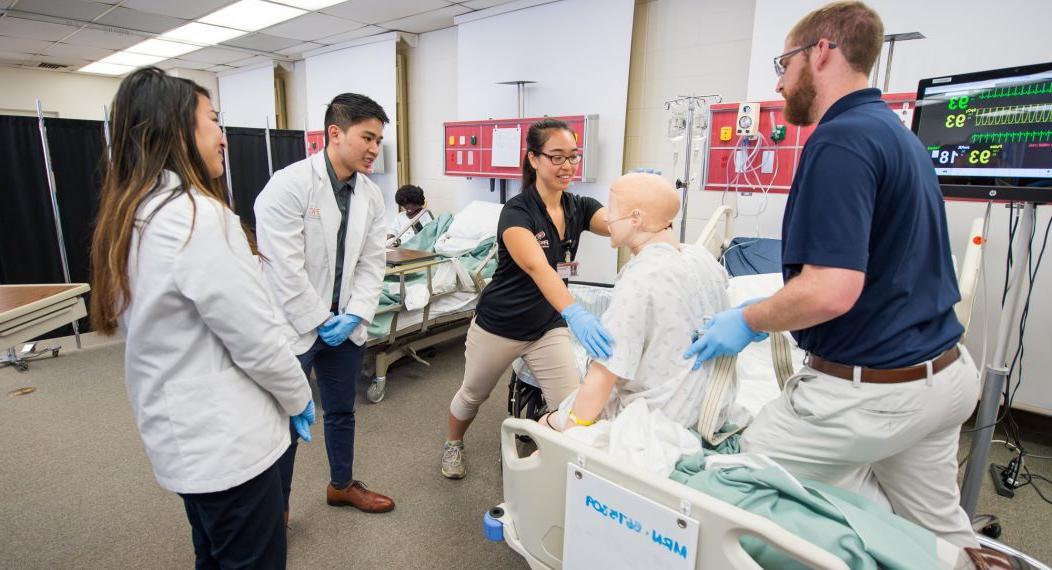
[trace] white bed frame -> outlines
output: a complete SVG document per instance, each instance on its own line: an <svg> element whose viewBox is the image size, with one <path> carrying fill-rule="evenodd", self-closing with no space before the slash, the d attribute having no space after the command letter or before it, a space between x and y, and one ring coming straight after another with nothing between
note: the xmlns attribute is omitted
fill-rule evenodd
<svg viewBox="0 0 1052 570"><path fill-rule="evenodd" d="M440 264L453 263L453 259L441 258L390 267L385 271L385 278L395 276L399 278L400 299L406 299L406 279L409 274L426 272L429 301L424 307L421 322L407 326L399 325L400 317L407 312L404 302L385 308L377 314L394 312L389 328L383 336L369 339L368 344L369 354L372 360L369 387L365 395L371 403L379 403L385 397L389 368L396 362L406 357L428 364L417 352L455 338L465 336L474 314L474 305L487 283L481 272L496 253L497 246L495 242L487 255L470 276L472 282L468 290L460 289L444 293L435 293L432 279ZM465 292L473 294L475 300L462 309L447 313L433 312L435 301L443 297Z"/></svg>

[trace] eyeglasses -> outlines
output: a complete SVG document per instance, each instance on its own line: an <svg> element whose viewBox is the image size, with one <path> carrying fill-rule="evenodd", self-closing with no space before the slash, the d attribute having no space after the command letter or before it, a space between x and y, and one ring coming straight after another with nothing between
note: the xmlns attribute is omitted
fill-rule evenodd
<svg viewBox="0 0 1052 570"><path fill-rule="evenodd" d="M580 163L582 159L582 155L578 154L570 156L552 155L539 151L534 153L535 155L539 155L547 157L553 165L561 165L568 161L571 164L575 165Z"/></svg>
<svg viewBox="0 0 1052 570"><path fill-rule="evenodd" d="M806 46L793 49L778 56L773 59L773 63L776 76L780 78L785 74L788 63L788 59L797 54L817 46L821 39ZM829 42L828 45L830 49L835 49L838 45L834 42Z"/></svg>

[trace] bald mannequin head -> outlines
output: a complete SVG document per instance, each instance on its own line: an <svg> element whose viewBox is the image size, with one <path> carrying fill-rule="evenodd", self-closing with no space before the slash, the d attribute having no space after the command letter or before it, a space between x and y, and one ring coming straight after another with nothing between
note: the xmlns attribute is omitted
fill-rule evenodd
<svg viewBox="0 0 1052 570"><path fill-rule="evenodd" d="M666 230L680 209L680 199L674 187L670 182L658 175L645 173L630 173L619 178L611 186L608 214L612 245L629 247L636 251L644 245L660 235L667 234L670 239L672 234Z"/></svg>

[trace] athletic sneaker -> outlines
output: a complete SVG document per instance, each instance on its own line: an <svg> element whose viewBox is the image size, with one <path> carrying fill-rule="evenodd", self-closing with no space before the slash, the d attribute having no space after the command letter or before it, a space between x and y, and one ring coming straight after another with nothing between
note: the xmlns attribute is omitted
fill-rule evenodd
<svg viewBox="0 0 1052 570"><path fill-rule="evenodd" d="M464 446L462 441L448 441L444 444L444 448L441 471L443 476L450 479L462 479L466 474L463 451Z"/></svg>

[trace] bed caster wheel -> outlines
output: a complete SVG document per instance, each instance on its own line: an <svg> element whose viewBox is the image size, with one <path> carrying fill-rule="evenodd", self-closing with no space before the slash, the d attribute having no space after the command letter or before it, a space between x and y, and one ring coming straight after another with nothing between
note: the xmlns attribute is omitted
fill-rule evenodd
<svg viewBox="0 0 1052 570"><path fill-rule="evenodd" d="M51 354L52 352L52 357L56 357L59 355L60 349L61 348L54 348L56 349L52 349Z"/></svg>
<svg viewBox="0 0 1052 570"><path fill-rule="evenodd" d="M27 371L29 367L28 362L17 362L13 364L18 372L23 372Z"/></svg>
<svg viewBox="0 0 1052 570"><path fill-rule="evenodd" d="M383 400L386 394L386 377L378 377L373 379L371 384L367 390L366 396L369 401L373 403L378 403Z"/></svg>
<svg viewBox="0 0 1052 570"><path fill-rule="evenodd" d="M1002 536L1003 529L998 517L991 515L978 515L973 520L973 528L974 532L993 539L998 539Z"/></svg>

